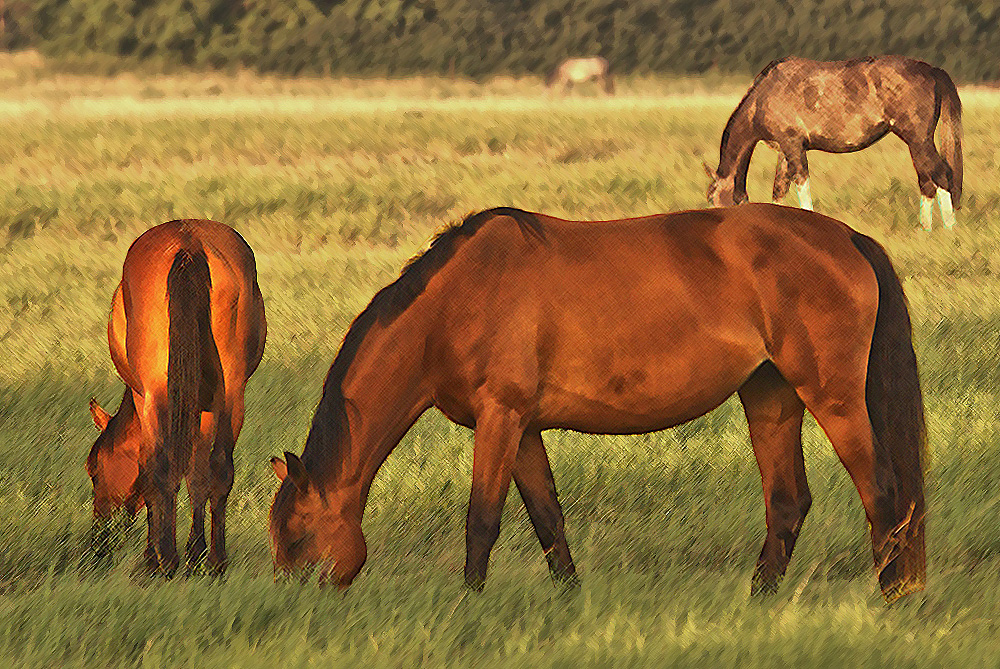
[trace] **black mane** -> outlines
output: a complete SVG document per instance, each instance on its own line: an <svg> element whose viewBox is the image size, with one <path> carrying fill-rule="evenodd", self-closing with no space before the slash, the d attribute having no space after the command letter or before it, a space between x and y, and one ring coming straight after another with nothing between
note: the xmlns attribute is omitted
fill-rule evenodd
<svg viewBox="0 0 1000 669"><path fill-rule="evenodd" d="M435 237L427 250L407 262L397 280L377 292L368 305L354 320L348 330L324 383L322 396L316 410L301 459L310 476L325 480L336 474L342 458L341 453L348 435L344 434L347 423L345 403L342 386L347 373L366 334L375 323L388 325L407 309L425 289L429 281L452 257L459 241L470 238L488 221L498 216L508 216L514 219L524 235L541 239L543 234L535 215L519 209L500 207L469 215L464 221L441 232Z"/></svg>

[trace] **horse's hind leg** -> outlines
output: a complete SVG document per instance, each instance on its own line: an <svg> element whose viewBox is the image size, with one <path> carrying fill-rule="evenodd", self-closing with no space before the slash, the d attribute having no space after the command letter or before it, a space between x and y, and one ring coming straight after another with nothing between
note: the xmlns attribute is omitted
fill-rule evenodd
<svg viewBox="0 0 1000 669"><path fill-rule="evenodd" d="M225 530L228 498L234 482L234 470L233 453L237 437L242 427L244 412L242 393L238 393L232 408L218 416L216 435L209 461L209 467L211 471L211 481L209 494L211 509L211 546L208 558L209 566L213 573L221 575L228 565Z"/></svg>
<svg viewBox="0 0 1000 669"><path fill-rule="evenodd" d="M926 231L931 231L933 226L933 198L925 196L921 193L920 197L919 212L919 222L922 229Z"/></svg>
<svg viewBox="0 0 1000 669"><path fill-rule="evenodd" d="M207 545L205 535L205 508L207 497L204 490L198 490L203 484L199 481L191 482L191 478L202 475L193 468L189 475L188 491L192 509L192 522L186 547L185 575L190 576L194 571L200 561L207 551Z"/></svg>
<svg viewBox="0 0 1000 669"><path fill-rule="evenodd" d="M136 576L148 576L153 575L158 571L159 564L154 537L153 514L153 510L146 500L146 511L147 530L146 545L144 551L142 560L136 565L133 574Z"/></svg>
<svg viewBox="0 0 1000 669"><path fill-rule="evenodd" d="M761 474L765 501L767 534L754 574L751 587L751 595L774 593L784 575L802 524L811 504L804 466L801 437L804 406L794 390L771 363L766 362L740 388L739 393L747 419L753 448Z"/></svg>
<svg viewBox="0 0 1000 669"><path fill-rule="evenodd" d="M553 476L539 431L527 431L522 438L514 464L513 477L526 508L547 561L552 579L572 586L577 583L575 566L571 557L564 530L564 518L557 497Z"/></svg>
<svg viewBox="0 0 1000 669"><path fill-rule="evenodd" d="M143 504L146 508L146 519L147 527L146 544L142 560L136 565L133 574L147 576L156 574L159 564L154 537L153 516L153 510L149 502L146 471L141 466L137 480L136 486L140 486L143 494Z"/></svg>
<svg viewBox="0 0 1000 669"><path fill-rule="evenodd" d="M937 192L937 198L943 222L945 228L951 228L955 223L955 217L951 194L948 190L938 187Z"/></svg>
<svg viewBox="0 0 1000 669"><path fill-rule="evenodd" d="M147 507L148 531L148 543L151 543L156 555L156 571L168 577L172 577L180 563L176 543L176 499L185 463L174 462L160 437L152 455L147 461L145 471L144 495ZM143 418L151 434L161 434L159 424L166 423L166 416L161 417L159 408L165 404L148 397L143 412Z"/></svg>
<svg viewBox="0 0 1000 669"><path fill-rule="evenodd" d="M192 454L192 460L187 478L187 485L192 511L192 523L186 547L186 575L190 576L207 552L207 544L205 534L205 506L209 496L210 484L208 461L208 456L212 445L211 436L214 432L215 424L213 413L203 412L201 420L201 437Z"/></svg>
<svg viewBox="0 0 1000 669"><path fill-rule="evenodd" d="M896 512L896 498L897 492L892 465L876 448L875 439L866 404L865 380L862 372L855 380L840 375L825 379L822 385L815 383L798 387L799 394L830 440L841 462L847 470L859 493L870 527L876 571L884 594L895 580L891 555L893 534L899 523Z"/></svg>
<svg viewBox="0 0 1000 669"><path fill-rule="evenodd" d="M166 454L161 447L154 453L151 492L147 500L147 513L150 518L149 527L158 560L158 570L168 578L173 576L179 564L179 558L176 545L176 499L180 481Z"/></svg>
<svg viewBox="0 0 1000 669"><path fill-rule="evenodd" d="M921 194L920 223L923 229L930 230L932 226L932 214L933 198L937 195L944 225L948 229L954 224L955 220L950 194L948 190L952 175L951 169L938 152L931 137L920 139L900 134L901 138L907 143L918 180L918 186Z"/></svg>

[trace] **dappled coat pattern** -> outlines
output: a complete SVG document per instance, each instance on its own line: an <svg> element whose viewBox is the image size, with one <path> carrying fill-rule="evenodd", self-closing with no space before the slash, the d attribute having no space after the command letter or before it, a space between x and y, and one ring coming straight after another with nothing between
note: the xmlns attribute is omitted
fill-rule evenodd
<svg viewBox="0 0 1000 669"><path fill-rule="evenodd" d="M839 153L863 150L891 132L908 144L922 198L920 224L930 229L931 199L937 195L945 226L954 224L953 208L960 206L963 182L961 104L955 85L945 71L925 63L896 55L846 61L822 62L792 57L775 61L762 70L729 119L722 134L718 169L708 171L713 180L708 193L708 202L720 207L748 201L746 179L755 145L762 140L780 152L772 196L776 203L787 194L791 182L797 185L801 207L811 209L806 152L810 150ZM934 132L940 126L941 152L935 147Z"/></svg>

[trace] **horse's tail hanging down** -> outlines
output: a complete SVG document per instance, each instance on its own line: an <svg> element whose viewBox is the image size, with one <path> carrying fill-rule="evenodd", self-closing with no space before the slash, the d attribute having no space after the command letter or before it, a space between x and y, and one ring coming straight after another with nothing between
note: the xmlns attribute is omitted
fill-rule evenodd
<svg viewBox="0 0 1000 669"><path fill-rule="evenodd" d="M922 589L926 580L924 529L925 506L923 477L926 454L926 440L923 402L912 341L912 330L905 297L899 279L882 247L869 237L855 232L851 241L871 265L876 275L879 291L879 301L867 372L866 401L875 439L876 469L890 474L896 481L885 481L886 488L895 487L895 516L902 519L890 539L895 545L883 553L885 557L877 568L880 573L893 562L900 595Z"/></svg>
<svg viewBox="0 0 1000 669"><path fill-rule="evenodd" d="M166 419L166 432L163 444L167 462L171 468L179 467L182 474L190 459L192 443L200 426L200 392L203 362L202 357L206 342L211 337L210 304L211 280L206 255L202 249L192 253L184 249L177 252L167 277L169 340L167 371L167 385L168 407Z"/></svg>
<svg viewBox="0 0 1000 669"><path fill-rule="evenodd" d="M951 169L952 175L949 191L951 195L954 208L959 209L962 191L963 175L961 103L956 87L949 75L943 70L934 67L933 71L936 82L936 93L941 102L941 114L939 123L942 148L941 152L942 156Z"/></svg>

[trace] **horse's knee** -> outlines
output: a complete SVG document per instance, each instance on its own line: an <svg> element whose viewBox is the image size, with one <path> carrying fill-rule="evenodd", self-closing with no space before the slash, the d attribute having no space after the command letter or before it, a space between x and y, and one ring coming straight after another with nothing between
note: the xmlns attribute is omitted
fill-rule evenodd
<svg viewBox="0 0 1000 669"><path fill-rule="evenodd" d="M775 202L782 200L788 193L790 186L790 179L786 171L781 173L776 175L773 187L772 200Z"/></svg>
<svg viewBox="0 0 1000 669"><path fill-rule="evenodd" d="M499 536L500 525L499 518L483 513L474 511L469 513L466 526L467 538L470 540L484 542L490 545L494 544Z"/></svg>
<svg viewBox="0 0 1000 669"><path fill-rule="evenodd" d="M812 505L812 498L810 492L807 490L800 494L798 507L799 509L800 524L806 517Z"/></svg>

